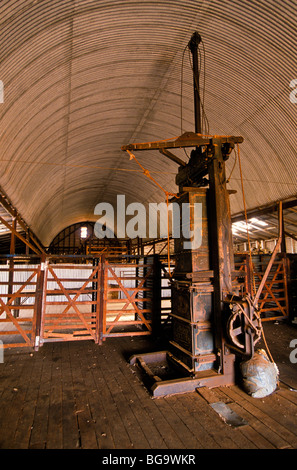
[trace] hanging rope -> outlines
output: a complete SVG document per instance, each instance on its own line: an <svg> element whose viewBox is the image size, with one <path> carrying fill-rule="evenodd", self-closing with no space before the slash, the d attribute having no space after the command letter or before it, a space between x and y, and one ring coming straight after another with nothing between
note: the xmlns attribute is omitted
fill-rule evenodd
<svg viewBox="0 0 297 470"><path fill-rule="evenodd" d="M170 192L166 190L153 178L148 170L144 168L131 151L127 150L128 153L130 157L130 160L135 160L135 161L140 167L143 171L143 173L159 187L164 193L166 198L167 212L167 241L168 263L168 270L170 278L172 277L171 269L170 265L171 261L170 254L170 238L169 217L169 196L178 198L180 197L178 194Z"/></svg>
<svg viewBox="0 0 297 470"><path fill-rule="evenodd" d="M231 171L229 176L226 181L226 185L227 184L230 182L232 175L237 163L237 153L234 147L235 159L235 160Z"/></svg>
<svg viewBox="0 0 297 470"><path fill-rule="evenodd" d="M255 295L256 289L255 282L254 269L252 261L252 257L250 241L249 234L248 225L247 212L246 207L245 196L243 184L243 177L241 165L240 154L239 144L237 144L238 158L240 174L241 183L243 200L245 217L247 232L248 243L249 251L250 262L252 278L252 288L253 292L252 299ZM275 362L269 349L265 336L263 327L261 321L261 329L263 341L265 345L266 349L271 361L274 363ZM256 312L256 307L254 304L255 314ZM260 314L259 317L260 319Z"/></svg>
<svg viewBox="0 0 297 470"><path fill-rule="evenodd" d="M253 265L252 260L252 256L250 239L248 226L248 222L246 205L244 188L243 181L243 175L241 165L240 151L239 144L237 144L237 151L239 167L240 172L240 176L242 192L243 201L245 218L247 234L248 245L250 262L250 269L252 277L252 297L254 297L256 292L255 281Z"/></svg>
<svg viewBox="0 0 297 470"><path fill-rule="evenodd" d="M135 161L140 167L145 175L146 176L150 179L164 192L166 196L179 197L177 194L166 191L151 175L149 171L150 170L145 169L141 164L136 158L134 154L131 151L127 150L128 153L130 157L130 160L134 159Z"/></svg>
<svg viewBox="0 0 297 470"><path fill-rule="evenodd" d="M166 190L153 178L148 170L142 166L135 156L130 150L126 149L126 150L129 155L129 160L134 160L142 170L144 174L160 188L164 193L166 198L167 210L167 240L168 262L168 269L170 278L172 277L170 265L170 240L169 217L169 196L178 198L182 196L175 193L169 192ZM230 135L220 135L198 134L202 137L209 138L224 138L233 137ZM167 142L172 140L176 140L178 137L175 138L165 139L160 142ZM152 144L160 141L150 142ZM138 143L137 145L142 145Z"/></svg>

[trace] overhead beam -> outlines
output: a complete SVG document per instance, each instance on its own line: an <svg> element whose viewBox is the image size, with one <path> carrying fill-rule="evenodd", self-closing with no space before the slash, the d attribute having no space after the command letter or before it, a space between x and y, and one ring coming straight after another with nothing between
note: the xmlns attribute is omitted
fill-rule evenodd
<svg viewBox="0 0 297 470"><path fill-rule="evenodd" d="M278 206L279 202L275 202L275 203L264 206L247 211L247 218L249 219L263 215L278 211ZM297 200L295 197L295 199L287 201L283 201L282 203L283 207L283 210L292 208L297 206ZM238 213L236 214L235 214L231 217L232 223L237 222L244 221L245 219L245 214L243 213Z"/></svg>
<svg viewBox="0 0 297 470"><path fill-rule="evenodd" d="M168 149L160 149L159 152L165 156L179 165L184 166L186 166L186 162L185 162L175 155L167 150Z"/></svg>
<svg viewBox="0 0 297 470"><path fill-rule="evenodd" d="M220 138L222 144L227 143L234 144L243 142L243 137L239 136L215 136L205 137L200 134L198 134L191 132L186 132L174 140L165 140L152 142L142 143L129 144L121 147L121 150L126 151L156 150L174 148L183 148L190 147L205 146L211 144L213 138Z"/></svg>
<svg viewBox="0 0 297 470"><path fill-rule="evenodd" d="M287 231L284 231L284 234L293 239L296 241L297 241L297 239L296 235L293 234Z"/></svg>
<svg viewBox="0 0 297 470"><path fill-rule="evenodd" d="M0 204L11 217L14 222L15 220L15 225L11 225L2 217L0 217L1 223L5 226L27 246L33 250L36 254L45 253L45 249L43 245L38 238L32 231L21 216L17 210L12 204L9 199L0 187ZM23 230L26 233L27 239L22 236L16 229L16 225L19 225Z"/></svg>
<svg viewBox="0 0 297 470"><path fill-rule="evenodd" d="M16 231L12 225L11 225L0 216L0 222L4 225L10 230L12 234L19 238L22 242L30 248L37 254L41 254L40 250L35 246L33 245L23 237L20 233ZM43 253L45 253L44 251Z"/></svg>

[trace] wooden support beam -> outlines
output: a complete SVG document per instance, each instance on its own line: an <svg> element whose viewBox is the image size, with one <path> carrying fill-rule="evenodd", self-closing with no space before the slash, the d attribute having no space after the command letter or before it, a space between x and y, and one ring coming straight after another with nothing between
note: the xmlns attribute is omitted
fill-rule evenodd
<svg viewBox="0 0 297 470"><path fill-rule="evenodd" d="M43 249L41 252L40 248L35 247L32 243L28 242L20 233L16 231L13 226L8 223L4 218L0 216L0 222L4 225L17 237L26 245L32 249L36 254L40 255L41 253L45 253Z"/></svg>
<svg viewBox="0 0 297 470"><path fill-rule="evenodd" d="M280 203L278 209L279 220L281 235L282 233L281 242L281 251L282 253L286 253L286 242L284 234L285 230L285 223L282 206L282 203Z"/></svg>
<svg viewBox="0 0 297 470"><path fill-rule="evenodd" d="M262 215L274 213L273 212L278 212L279 202L275 202L275 203L264 206L247 211L247 218L249 219L254 217L258 217ZM297 200L295 197L294 199L287 201L282 201L282 206L283 210L290 209L294 207L297 207ZM233 215L231 219L233 224L235 222L245 221L245 217L244 213L238 213Z"/></svg>
<svg viewBox="0 0 297 470"><path fill-rule="evenodd" d="M31 248L34 252L39 254L41 253L45 253L45 250L42 244L38 239L36 235L31 231L29 227L25 222L17 210L12 204L4 193L0 187L0 204L11 217L16 220L16 224L19 225L26 234L26 239L18 234L16 227L14 234L25 243L26 246ZM11 231L11 226L1 217L1 223L6 226ZM30 241L34 242L35 248L32 248L33 246ZM35 251L37 246L37 249L40 251Z"/></svg>
<svg viewBox="0 0 297 470"><path fill-rule="evenodd" d="M96 337L95 342L101 346L103 342L104 324L104 297L105 279L106 275L105 272L106 264L103 256L98 265L97 280L97 292L96 315Z"/></svg>
<svg viewBox="0 0 297 470"><path fill-rule="evenodd" d="M42 321L42 317L44 309L44 300L45 284L46 272L47 263L44 255L42 255L41 260L40 266L37 274L36 289L36 294L34 312L33 329L33 333L31 342L37 351L41 343L40 339L41 337Z"/></svg>
<svg viewBox="0 0 297 470"><path fill-rule="evenodd" d="M152 288L153 289L152 296L152 301L153 299L152 310L153 313L152 318L152 330L153 334L157 339L161 334L161 276L161 263L158 255L154 255L153 260L153 265Z"/></svg>
<svg viewBox="0 0 297 470"><path fill-rule="evenodd" d="M9 268L10 266L9 274L8 291L9 297L8 297L9 299L13 292L13 290L14 270L13 269L14 265L14 261L12 257L9 261ZM17 226L17 222L16 217L13 217L12 222L13 231L11 231L10 250L10 254L13 255L15 254L15 233ZM14 310L13 316L17 318L19 314L19 310Z"/></svg>
<svg viewBox="0 0 297 470"><path fill-rule="evenodd" d="M288 225L296 226L297 228L297 222L292 220L293 219L290 219L284 215L283 214L284 223ZM278 221L278 215L274 214L270 214L270 215L273 219L277 219ZM275 222L274 225L277 226L278 224L278 222ZM270 220L269 223L273 224L272 220L271 222Z"/></svg>
<svg viewBox="0 0 297 470"><path fill-rule="evenodd" d="M193 147L204 146L208 145L212 142L213 138L220 138L221 144L228 143L234 144L243 142L243 137L239 136L214 136L204 137L203 135L190 132L186 132L174 140L165 140L152 142L142 143L129 144L121 147L121 150L125 151L148 150L156 150L174 148L180 148Z"/></svg>
<svg viewBox="0 0 297 470"><path fill-rule="evenodd" d="M159 152L168 158L176 163L181 166L186 166L186 162L185 162L179 158L175 155L170 152L166 149L160 149Z"/></svg>
<svg viewBox="0 0 297 470"><path fill-rule="evenodd" d="M297 241L297 236L294 235L286 231L284 231L284 234L293 239L296 241Z"/></svg>
<svg viewBox="0 0 297 470"><path fill-rule="evenodd" d="M232 293L232 278L231 274L234 269L231 224L231 217L228 193L226 189L226 183L225 166L221 150L221 141L214 139L215 157L211 161L209 168L209 200L211 209L209 215L209 231L211 234L211 258L212 268L214 272L214 312L215 344L217 351L222 352L224 345L224 341L222 329L222 315L224 298L228 293ZM221 364L224 372L225 364Z"/></svg>

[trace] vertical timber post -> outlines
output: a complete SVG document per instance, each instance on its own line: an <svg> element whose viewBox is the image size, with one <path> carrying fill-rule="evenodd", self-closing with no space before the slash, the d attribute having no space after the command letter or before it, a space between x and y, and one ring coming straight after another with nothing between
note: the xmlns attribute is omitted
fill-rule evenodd
<svg viewBox="0 0 297 470"><path fill-rule="evenodd" d="M152 286L152 295L153 299L152 306L152 332L154 337L159 337L161 330L161 287L162 289L161 282L161 265L159 255L154 254L153 257L153 270L152 277L153 281Z"/></svg>
<svg viewBox="0 0 297 470"><path fill-rule="evenodd" d="M97 302L98 291L97 286L98 288L98 269L97 270L96 280L93 280L92 285L92 302ZM94 270L96 266L98 268L98 262L98 258L93 258L92 260L93 270ZM95 303L91 305L91 308L92 314L96 314L97 304L95 304ZM92 323L94 323L93 321ZM93 318L93 315L92 316Z"/></svg>
<svg viewBox="0 0 297 470"><path fill-rule="evenodd" d="M284 219L283 210L280 204L278 206L278 210L279 224L281 224L281 228L280 229L282 234L281 247L281 253L286 254L287 250L286 249L286 245L285 228L285 224Z"/></svg>
<svg viewBox="0 0 297 470"><path fill-rule="evenodd" d="M289 266L289 261L287 256L286 239L285 224L282 204L280 203L279 202L278 207L279 222L281 225L281 231L282 235L281 246L281 251L280 256L282 264L284 285L283 283L286 309L286 314L289 315L289 301L288 288Z"/></svg>
<svg viewBox="0 0 297 470"><path fill-rule="evenodd" d="M105 259L103 254L98 261L97 284L96 312L96 336L95 334L97 344L102 345L103 341L103 335L105 326L105 319L104 317L106 313L105 304L105 277L106 279Z"/></svg>
<svg viewBox="0 0 297 470"><path fill-rule="evenodd" d="M234 354L229 354L229 350L225 346L223 324L223 319L224 301L228 294L232 293L232 273L234 270L234 262L232 241L231 218L229 199L229 195L226 188L225 164L223 159L221 138L213 138L214 156L209 167L209 178L210 182L209 189L210 202L209 211L209 221L211 237L212 255L212 265L214 273L214 329L215 347L220 358L220 366L222 373L232 374L234 369L233 365L235 358Z"/></svg>
<svg viewBox="0 0 297 470"><path fill-rule="evenodd" d="M26 240L29 244L30 240L30 236L29 231L26 231ZM26 256L27 255L29 255L30 251L28 244L26 244L25 249Z"/></svg>
<svg viewBox="0 0 297 470"><path fill-rule="evenodd" d="M44 305L45 283L46 278L45 273L47 266L47 261L44 253L41 257L40 268L37 275L36 292L34 315L33 323L32 327L33 333L32 341L32 345L36 351L37 351L42 343L42 326L44 311Z"/></svg>
<svg viewBox="0 0 297 470"><path fill-rule="evenodd" d="M13 293L14 270L14 260L12 256L9 261L9 270L8 291L8 300L10 299ZM15 233L17 225L17 220L15 215L12 219L12 228L10 242L10 255L14 255L15 253ZM19 315L19 310L13 310L13 314L16 319ZM20 299L19 297L16 297L14 303L19 303Z"/></svg>

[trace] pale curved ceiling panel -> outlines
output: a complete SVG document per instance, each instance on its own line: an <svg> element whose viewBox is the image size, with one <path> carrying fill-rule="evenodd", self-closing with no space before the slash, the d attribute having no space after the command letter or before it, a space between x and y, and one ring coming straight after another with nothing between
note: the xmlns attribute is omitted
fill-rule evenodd
<svg viewBox="0 0 297 470"><path fill-rule="evenodd" d="M4 103L0 103L1 166L0 185L44 244L48 245L56 234L71 224L86 220L97 220L93 210L99 202L115 203L117 194L125 194L127 202L159 202L164 200L164 193L142 174L139 168L120 147L132 142L142 142L176 137L184 131L194 131L192 73L185 48L195 29L201 34L205 47L205 108L211 133L241 135L245 138L240 150L247 208L297 195L296 125L297 105L290 102L290 81L297 77L296 60L296 23L297 5L295 1L206 0L155 1L77 0L9 0L0 3L0 79L4 84ZM175 181L176 165L157 152L143 152L138 156L141 163L166 190L176 191ZM231 199L232 212L243 210L238 163L233 172L229 187L238 191ZM227 175L231 172L235 157L234 152L227 163Z"/></svg>

